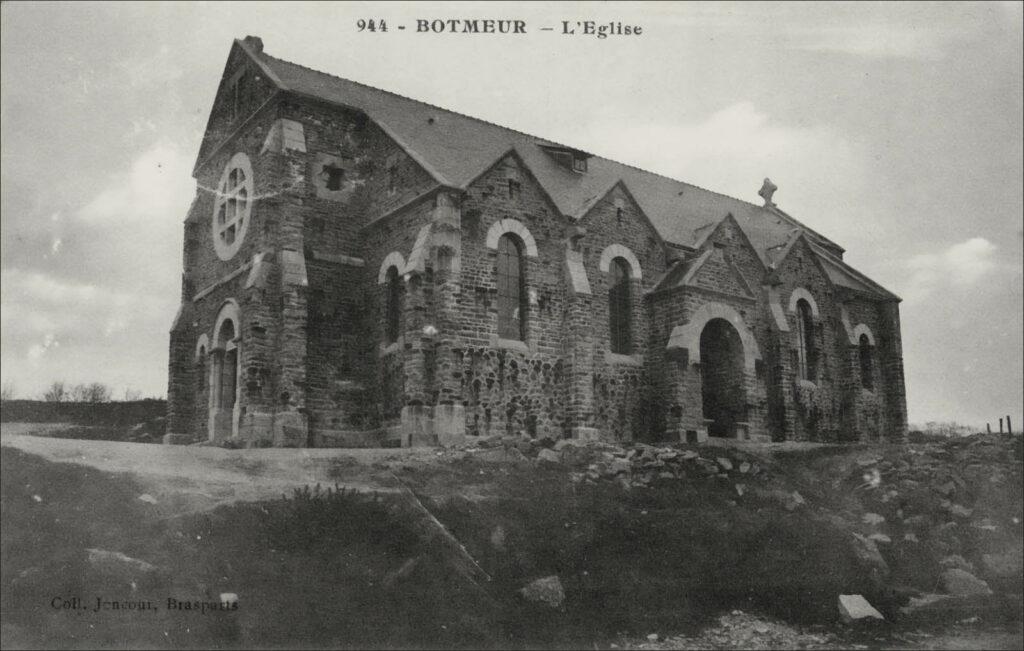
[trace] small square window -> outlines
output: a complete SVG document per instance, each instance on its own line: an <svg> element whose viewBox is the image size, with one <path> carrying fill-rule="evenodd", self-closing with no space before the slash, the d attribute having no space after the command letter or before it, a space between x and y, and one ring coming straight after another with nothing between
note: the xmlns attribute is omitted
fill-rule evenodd
<svg viewBox="0 0 1024 651"><path fill-rule="evenodd" d="M345 177L345 170L341 168L331 165L326 165L323 169L323 174L326 181L326 189L330 191L341 191Z"/></svg>
<svg viewBox="0 0 1024 651"><path fill-rule="evenodd" d="M574 157L572 166L574 171L581 172L587 172L587 159L579 157Z"/></svg>

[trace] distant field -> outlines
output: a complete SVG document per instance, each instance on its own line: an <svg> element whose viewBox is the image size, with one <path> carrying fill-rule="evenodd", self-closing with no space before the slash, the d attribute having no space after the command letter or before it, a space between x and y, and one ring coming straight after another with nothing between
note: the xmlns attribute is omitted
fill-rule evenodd
<svg viewBox="0 0 1024 651"><path fill-rule="evenodd" d="M0 403L0 422L69 423L91 426L131 426L166 416L166 400L147 399L134 401L115 401L94 403L82 402L52 402L33 400L6 400Z"/></svg>
<svg viewBox="0 0 1024 651"><path fill-rule="evenodd" d="M51 402L28 400L8 400L0 403L0 422L4 423L4 432L64 438L155 443L162 440L165 430L166 400L146 400L122 402L85 403L73 402Z"/></svg>

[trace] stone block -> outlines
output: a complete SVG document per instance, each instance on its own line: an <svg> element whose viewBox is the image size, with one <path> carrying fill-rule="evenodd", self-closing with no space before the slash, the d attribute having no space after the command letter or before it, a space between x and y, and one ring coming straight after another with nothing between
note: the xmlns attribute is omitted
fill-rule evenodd
<svg viewBox="0 0 1024 651"><path fill-rule="evenodd" d="M597 428L587 427L573 427L571 430L572 439L584 441L596 441L600 440L600 432Z"/></svg>
<svg viewBox="0 0 1024 651"><path fill-rule="evenodd" d="M976 577L965 570L957 568L950 568L943 572L940 578L940 582L944 590L947 594L958 595L985 595L992 594L992 591L986 582Z"/></svg>
<svg viewBox="0 0 1024 651"><path fill-rule="evenodd" d="M308 422L306 416L297 412L291 411L287 412L280 412L275 415L273 425L273 442L276 447L306 447L308 439Z"/></svg>
<svg viewBox="0 0 1024 651"><path fill-rule="evenodd" d="M308 286L308 279L305 258L302 252L284 249L280 253L280 258L282 269L282 281L285 285L300 286Z"/></svg>
<svg viewBox="0 0 1024 651"><path fill-rule="evenodd" d="M540 450L537 457L538 461L557 464L561 462L561 455L553 449L545 449Z"/></svg>
<svg viewBox="0 0 1024 651"><path fill-rule="evenodd" d="M535 580L519 590L519 594L528 601L543 604L552 608L560 608L565 600L565 595L563 587L559 578L556 574Z"/></svg>
<svg viewBox="0 0 1024 651"><path fill-rule="evenodd" d="M401 420L403 435L402 447L430 447L437 444L437 439L433 431L433 424L431 416L428 412L428 408L420 405L408 405L402 408Z"/></svg>
<svg viewBox="0 0 1024 651"><path fill-rule="evenodd" d="M838 607L840 616L843 622L849 624L866 619L884 621L884 618L863 596L859 595L839 595L838 600Z"/></svg>
<svg viewBox="0 0 1024 651"><path fill-rule="evenodd" d="M465 409L463 405L438 405L433 408L433 432L438 444L443 447L452 447L464 444L466 439L465 426L466 422Z"/></svg>

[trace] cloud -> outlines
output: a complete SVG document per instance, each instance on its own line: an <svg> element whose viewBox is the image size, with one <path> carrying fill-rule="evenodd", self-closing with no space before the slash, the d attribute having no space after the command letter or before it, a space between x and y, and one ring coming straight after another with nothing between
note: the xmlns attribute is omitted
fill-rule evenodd
<svg viewBox="0 0 1024 651"><path fill-rule="evenodd" d="M888 23L882 24L843 26L819 26L812 29L793 29L788 34L791 49L824 52L832 52L872 58L900 58L933 61L945 58L950 45L971 35L970 30L954 27L926 27L918 25L900 25Z"/></svg>
<svg viewBox="0 0 1024 651"><path fill-rule="evenodd" d="M174 143L163 139L140 151L126 170L112 176L81 207L35 215L36 223L45 224L45 240L33 244L34 255L5 259L0 281L3 298L0 339L5 378L13 378L24 388L41 387L58 378L79 382L99 381L115 386L131 386L152 394L163 393L167 332L179 298L182 221L196 192L191 173L191 159ZM31 222L33 214L22 215Z"/></svg>
<svg viewBox="0 0 1024 651"><path fill-rule="evenodd" d="M29 360L34 361L38 360L51 349L59 347L59 343L56 339L53 334L47 334L44 338L42 343L32 345L28 350L27 356Z"/></svg>
<svg viewBox="0 0 1024 651"><path fill-rule="evenodd" d="M983 237L975 237L956 244L936 253L924 253L913 256L906 263L906 268L910 272L903 295L908 302L915 302L925 299L940 287L971 288L997 268L995 254L998 247Z"/></svg>
<svg viewBox="0 0 1024 651"><path fill-rule="evenodd" d="M113 178L110 185L103 190L78 212L78 217L89 225L114 225L127 227L145 222L151 225L154 220L168 219L178 226L194 195L194 182L191 177L191 159L185 156L173 143L159 142L141 154L133 163L129 172Z"/></svg>
<svg viewBox="0 0 1024 651"><path fill-rule="evenodd" d="M585 141L599 146L592 149L614 152L612 158L734 196L760 203L757 193L765 176L769 176L780 188L775 198L778 203L810 223L820 223L827 218L836 227L825 232L837 238L863 229L855 225L873 217L861 214L861 202L856 199L864 190L868 158L860 147L836 129L822 125L788 125L775 120L751 102L743 101L724 107L696 124L624 122L614 117L602 118L585 126Z"/></svg>
<svg viewBox="0 0 1024 651"><path fill-rule="evenodd" d="M66 379L78 382L99 381L114 385L130 385L150 393L162 392L160 385L152 386L153 367L161 369L166 359L166 335L177 297L126 291L90 283L70 281L46 273L5 268L0 276L0 292L3 296L3 309L0 313L0 348L2 352L4 378L14 380L27 389L44 386L55 379Z"/></svg>
<svg viewBox="0 0 1024 651"><path fill-rule="evenodd" d="M124 74L124 78L132 88L147 90L156 87L163 87L180 79L185 73L184 69L175 60L175 55L167 45L162 45L158 51L149 56L130 57L120 62L118 66Z"/></svg>

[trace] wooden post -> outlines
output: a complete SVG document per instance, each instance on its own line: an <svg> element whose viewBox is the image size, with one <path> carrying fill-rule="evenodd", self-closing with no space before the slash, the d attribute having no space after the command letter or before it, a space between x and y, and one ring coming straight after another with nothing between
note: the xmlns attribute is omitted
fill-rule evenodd
<svg viewBox="0 0 1024 651"><path fill-rule="evenodd" d="M988 435L989 434L991 434L991 427L990 423L986 423L986 427Z"/></svg>
<svg viewBox="0 0 1024 651"><path fill-rule="evenodd" d="M1009 414L1006 416L1007 430L1009 434L1013 433L1011 421Z"/></svg>
<svg viewBox="0 0 1024 651"><path fill-rule="evenodd" d="M999 419L999 433L1002 434L1003 434L1003 419L1001 416Z"/></svg>

